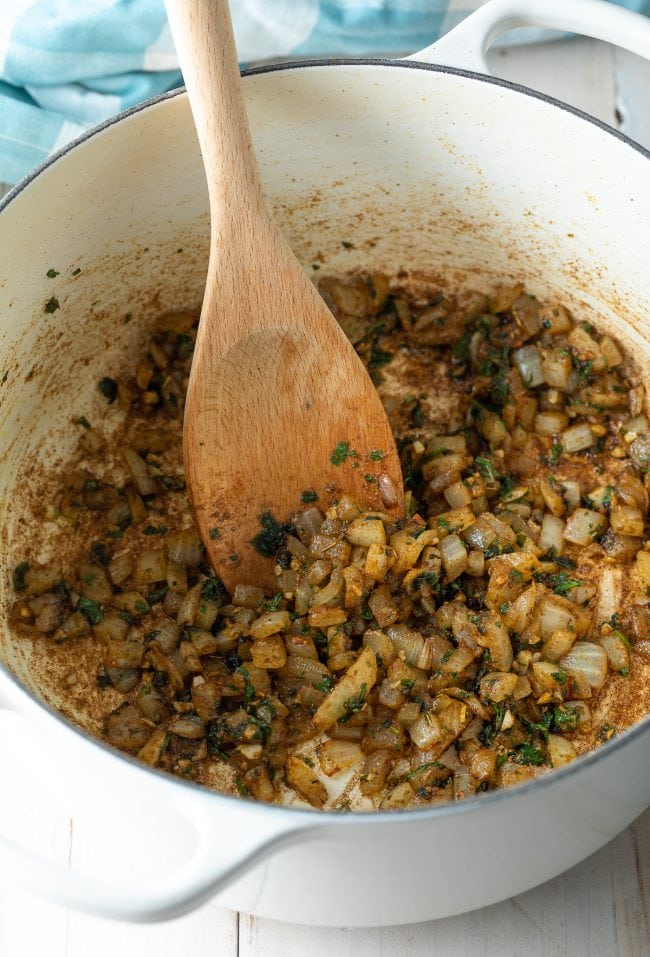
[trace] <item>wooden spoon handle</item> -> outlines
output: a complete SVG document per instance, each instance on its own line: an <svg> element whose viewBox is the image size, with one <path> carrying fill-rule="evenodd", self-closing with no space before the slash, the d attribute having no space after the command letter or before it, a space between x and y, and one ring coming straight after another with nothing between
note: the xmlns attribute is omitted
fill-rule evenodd
<svg viewBox="0 0 650 957"><path fill-rule="evenodd" d="M241 89L239 67L231 19L227 0L165 0L169 22L189 96L205 168L210 199L213 247L215 242L227 242L232 230L239 236L241 230L259 223L262 216L269 221Z"/></svg>

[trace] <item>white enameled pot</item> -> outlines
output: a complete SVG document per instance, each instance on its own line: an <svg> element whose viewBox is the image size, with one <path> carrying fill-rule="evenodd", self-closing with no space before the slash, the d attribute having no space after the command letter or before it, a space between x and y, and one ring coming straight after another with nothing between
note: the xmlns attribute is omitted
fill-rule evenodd
<svg viewBox="0 0 650 957"><path fill-rule="evenodd" d="M317 261L324 273L364 268L439 276L442 283L488 288L496 282L523 279L531 292L598 315L600 328L611 330L644 368L650 355L647 254L650 243L650 155L600 122L543 96L485 75L484 52L497 34L516 26L537 24L608 39L650 58L650 21L595 0L493 0L440 42L407 61L330 61L254 69L243 82L267 195L291 244L307 267ZM484 906L535 886L582 860L627 826L650 803L650 720L646 719L578 762L528 785L429 810L353 815L264 806L221 795L155 772L95 741L53 710L58 704L73 716L79 705L57 700L56 684L33 666L27 642L14 640L5 622L0 644L0 745L3 757L3 798L13 795L15 815L0 818L0 874L53 899L99 914L144 921L180 915L214 894L227 906L283 920L336 925L379 925L436 918ZM200 302L207 261L208 215L203 174L186 96L178 91L120 116L71 145L22 183L3 202L0 213L0 495L2 547L1 604L3 618L11 602L7 568L20 551L21 517L35 453L46 463L70 451L70 416L99 404L95 383L111 364L146 340L148 323L161 310ZM60 832L74 819L76 854L62 864ZM43 304L55 294L61 308L47 314Z"/></svg>

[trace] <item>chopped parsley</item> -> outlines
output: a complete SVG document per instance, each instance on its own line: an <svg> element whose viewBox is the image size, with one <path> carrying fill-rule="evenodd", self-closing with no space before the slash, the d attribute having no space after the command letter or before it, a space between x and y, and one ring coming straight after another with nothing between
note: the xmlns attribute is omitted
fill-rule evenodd
<svg viewBox="0 0 650 957"><path fill-rule="evenodd" d="M58 299L53 295L45 304L44 308L44 312L48 314L52 314L60 308L60 304Z"/></svg>
<svg viewBox="0 0 650 957"><path fill-rule="evenodd" d="M25 576L31 567L28 562L24 561L16 566L13 572L13 586L15 591L19 592L25 590L26 587Z"/></svg>
<svg viewBox="0 0 650 957"><path fill-rule="evenodd" d="M236 669L236 673L241 674L244 678L245 684L244 691L245 701L250 702L256 698L256 691L251 681L248 669L242 665Z"/></svg>
<svg viewBox="0 0 650 957"><path fill-rule="evenodd" d="M544 762L544 756L542 752L539 748L535 747L529 742L525 742L516 748L512 758L513 761L518 764L532 766L541 766Z"/></svg>
<svg viewBox="0 0 650 957"><path fill-rule="evenodd" d="M477 456L474 461L478 468L481 475L485 480L492 481L497 481L499 477L497 472L492 462L488 459L481 456Z"/></svg>
<svg viewBox="0 0 650 957"><path fill-rule="evenodd" d="M394 357L393 353L381 350L373 344L368 363L369 369L374 369L390 363Z"/></svg>
<svg viewBox="0 0 650 957"><path fill-rule="evenodd" d="M372 461L382 461L386 454L382 451L377 449L372 449L368 454L368 459Z"/></svg>
<svg viewBox="0 0 650 957"><path fill-rule="evenodd" d="M354 713L360 712L364 708L367 689L367 685L365 682L361 684L358 694L351 697L344 702L344 707L347 713L340 719L340 723L344 723L350 719Z"/></svg>
<svg viewBox="0 0 650 957"><path fill-rule="evenodd" d="M427 770L435 768L439 769L443 767L439 762L434 760L435 761L430 761L420 765L411 771L405 776L407 781L412 779L416 776Z"/></svg>
<svg viewBox="0 0 650 957"><path fill-rule="evenodd" d="M295 529L291 523L280 523L274 517L270 511L265 511L259 516L259 520L262 527L261 531L254 536L251 542L258 553L267 558L272 558L276 553L285 543L287 536Z"/></svg>
<svg viewBox="0 0 650 957"><path fill-rule="evenodd" d="M583 584L582 580L570 578L567 572L561 572L554 575L550 576L550 584L556 594L564 596L568 594L574 589L579 587Z"/></svg>
<svg viewBox="0 0 650 957"><path fill-rule="evenodd" d="M316 689L326 693L330 692L334 686L334 682L332 676L326 675L315 685Z"/></svg>
<svg viewBox="0 0 650 957"><path fill-rule="evenodd" d="M268 611L277 611L283 599L283 596L281 592L274 594L273 598L265 602L265 609Z"/></svg>
<svg viewBox="0 0 650 957"><path fill-rule="evenodd" d="M169 585L165 582L156 588L151 590L147 595L147 601L149 606L157 603L163 600L168 590Z"/></svg>
<svg viewBox="0 0 650 957"><path fill-rule="evenodd" d="M98 386L99 390L107 400L109 404L113 403L117 397L118 389L117 382L113 379L109 377L104 377L99 381Z"/></svg>
<svg viewBox="0 0 650 957"><path fill-rule="evenodd" d="M331 463L338 466L344 463L348 457L357 458L359 454L351 448L348 442L342 441L337 444L330 456Z"/></svg>
<svg viewBox="0 0 650 957"><path fill-rule="evenodd" d="M564 732L576 730L580 720L580 710L575 706L563 704L556 707L553 712L553 725L558 732Z"/></svg>
<svg viewBox="0 0 650 957"><path fill-rule="evenodd" d="M210 540L218 540L220 537L220 532L218 528L214 527L209 530L209 536Z"/></svg>
<svg viewBox="0 0 650 957"><path fill-rule="evenodd" d="M111 558L105 543L101 541L94 541L90 548L90 557L93 562L103 567L107 567L110 564Z"/></svg>
<svg viewBox="0 0 650 957"><path fill-rule="evenodd" d="M226 594L226 588L218 577L213 575L207 578L204 582L201 591L201 598L218 602L222 601Z"/></svg>
<svg viewBox="0 0 650 957"><path fill-rule="evenodd" d="M90 625L96 625L102 621L103 617L103 611L100 604L84 595L79 598L76 607L84 616Z"/></svg>
<svg viewBox="0 0 650 957"><path fill-rule="evenodd" d="M310 504L315 502L320 498L317 492L313 490L304 490L301 494L301 503L306 504Z"/></svg>

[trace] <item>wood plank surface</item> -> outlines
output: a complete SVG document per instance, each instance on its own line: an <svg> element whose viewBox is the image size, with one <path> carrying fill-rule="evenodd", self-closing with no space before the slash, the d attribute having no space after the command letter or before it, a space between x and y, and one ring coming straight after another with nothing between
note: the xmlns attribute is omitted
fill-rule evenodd
<svg viewBox="0 0 650 957"><path fill-rule="evenodd" d="M210 903L188 917L159 926L135 926L76 914L8 888L0 889L0 957L185 957L407 957L435 955L442 957L519 957L648 957L650 950L650 810L621 835L587 861L545 885L503 903L469 914L440 921L400 927L365 929L308 928L240 915ZM507 48L490 53L494 72L569 102L613 125L619 125L626 133L650 148L650 112L647 108L650 65L592 40L577 39L532 47ZM62 854L72 852L63 839Z"/></svg>

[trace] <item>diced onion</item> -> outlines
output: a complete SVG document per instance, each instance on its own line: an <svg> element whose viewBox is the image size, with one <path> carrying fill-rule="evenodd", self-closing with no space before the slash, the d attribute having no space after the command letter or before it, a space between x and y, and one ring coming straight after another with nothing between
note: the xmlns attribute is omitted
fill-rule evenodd
<svg viewBox="0 0 650 957"><path fill-rule="evenodd" d="M642 536L644 532L644 518L639 508L633 505L619 504L612 507L610 511L610 521L613 531L619 534L634 536Z"/></svg>
<svg viewBox="0 0 650 957"><path fill-rule="evenodd" d="M535 345L528 345L512 351L512 359L521 374L524 384L528 388L533 388L540 385L544 382L544 373L542 367L542 360L539 351Z"/></svg>
<svg viewBox="0 0 650 957"><path fill-rule="evenodd" d="M549 639L553 633L559 630L575 630L576 619L574 610L568 602L560 596L546 595L540 603L540 628L542 636L545 640Z"/></svg>
<svg viewBox="0 0 650 957"><path fill-rule="evenodd" d="M396 654L408 663L415 666L418 662L424 646L424 638L420 633L402 624L396 624L386 628L386 633L391 640Z"/></svg>
<svg viewBox="0 0 650 957"><path fill-rule="evenodd" d="M545 513L542 522L539 539L539 546L545 554L552 551L556 556L561 556L563 551L564 543L563 535L565 527L564 520L549 513Z"/></svg>
<svg viewBox="0 0 650 957"><path fill-rule="evenodd" d="M155 480L151 476L147 465L138 453L127 447L123 452L124 459L139 493L144 496L155 494L157 487Z"/></svg>
<svg viewBox="0 0 650 957"><path fill-rule="evenodd" d="M460 538L455 534L447 536L440 544L439 547L442 559L443 567L447 576L448 580L452 581L461 575L467 566L467 559L468 553Z"/></svg>
<svg viewBox="0 0 650 957"><path fill-rule="evenodd" d="M425 750L442 739L442 728L439 720L433 712L423 712L418 719L409 726L408 732L414 744L421 750Z"/></svg>
<svg viewBox="0 0 650 957"><path fill-rule="evenodd" d="M549 411L547 412L541 412L536 415L534 421L534 430L538 435L545 436L553 436L565 430L569 422L569 418L565 413L556 411Z"/></svg>
<svg viewBox="0 0 650 957"><path fill-rule="evenodd" d="M592 447L595 442L595 438L589 423L581 422L570 427L561 433L560 437L560 441L566 453L573 453L585 450Z"/></svg>
<svg viewBox="0 0 650 957"><path fill-rule="evenodd" d="M577 755L575 747L571 741L557 734L549 734L547 748L552 767L557 767L570 762L576 759Z"/></svg>
<svg viewBox="0 0 650 957"><path fill-rule="evenodd" d="M194 565L199 564L202 556L200 538L194 528L188 528L169 534L166 539L167 549L169 558L182 565Z"/></svg>
<svg viewBox="0 0 650 957"><path fill-rule="evenodd" d="M451 508L461 508L470 504L472 500L472 496L470 491L463 481L459 480L445 489L444 496Z"/></svg>
<svg viewBox="0 0 650 957"><path fill-rule="evenodd" d="M607 520L601 513L591 510L578 507L568 518L564 529L563 536L565 540L573 544L585 546L589 544L605 531Z"/></svg>
<svg viewBox="0 0 650 957"><path fill-rule="evenodd" d="M545 382L551 387L565 391L567 388L573 365L569 352L564 348L557 347L551 350L544 359L542 365L543 373Z"/></svg>
<svg viewBox="0 0 650 957"><path fill-rule="evenodd" d="M630 665L630 658L628 648L624 640L615 631L611 633L600 637L599 641L606 652L609 664L612 670L619 672L629 669Z"/></svg>
<svg viewBox="0 0 650 957"><path fill-rule="evenodd" d="M573 646L570 652L560 660L560 667L569 675L580 678L585 682L595 691L599 691L605 683L608 667L608 659L605 649L599 645L592 642L582 641L577 641Z"/></svg>

